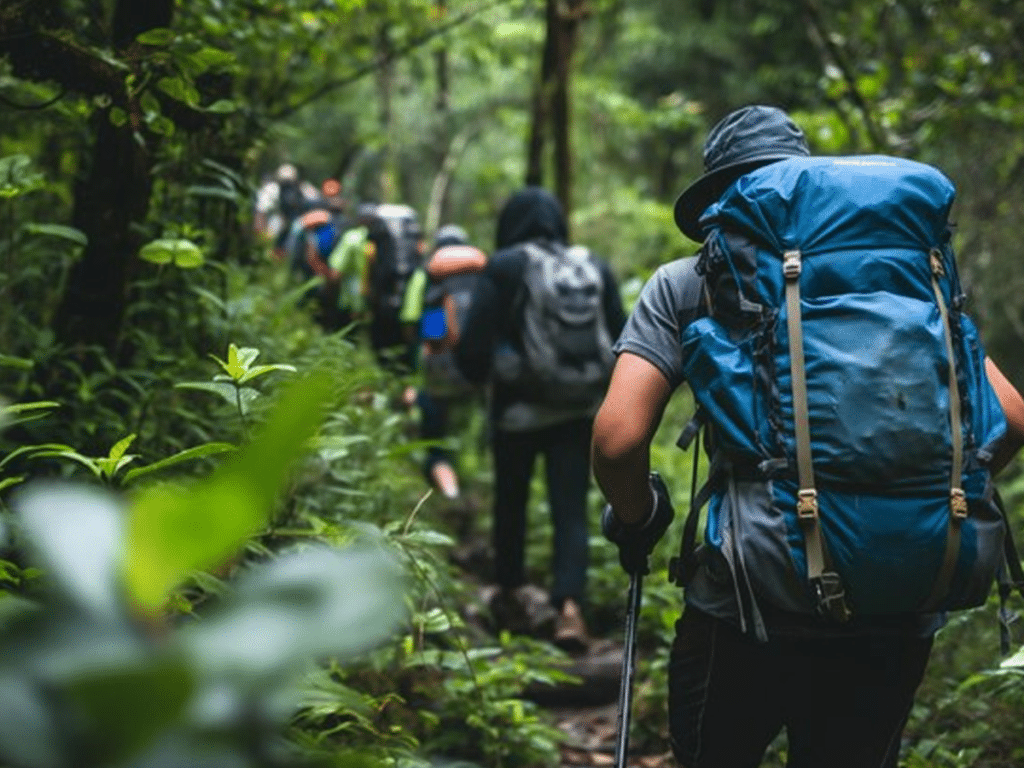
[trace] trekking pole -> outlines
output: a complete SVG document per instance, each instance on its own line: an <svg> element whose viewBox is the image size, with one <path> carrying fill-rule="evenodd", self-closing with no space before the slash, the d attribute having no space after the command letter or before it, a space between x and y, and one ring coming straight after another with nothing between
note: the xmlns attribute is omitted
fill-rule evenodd
<svg viewBox="0 0 1024 768"><path fill-rule="evenodd" d="M614 768L625 768L627 757L629 738L629 727L632 703L633 680L635 669L637 623L641 603L642 583L642 573L631 573L626 620L621 681L620 686L617 725L618 731L615 752Z"/></svg>

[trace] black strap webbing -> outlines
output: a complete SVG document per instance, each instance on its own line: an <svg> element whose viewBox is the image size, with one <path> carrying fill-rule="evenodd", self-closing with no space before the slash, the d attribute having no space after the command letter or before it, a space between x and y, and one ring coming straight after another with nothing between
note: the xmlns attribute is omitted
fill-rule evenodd
<svg viewBox="0 0 1024 768"><path fill-rule="evenodd" d="M1007 608L1007 603L1014 589L1024 598L1024 568L1021 563L1020 556L1014 540L1011 527L1004 503L997 489L992 498L1002 517L1004 525L1004 562L999 574L998 587L999 600L1000 648L1002 655L1008 655L1011 649L1011 624L1018 618L1017 614Z"/></svg>
<svg viewBox="0 0 1024 768"><path fill-rule="evenodd" d="M669 580L681 587L685 587L691 579L697 567L697 532L701 511L710 498L717 473L714 460L712 461L708 479L698 490L700 456L702 448L700 437L701 425L698 415L691 420L680 439L679 445L693 443L692 471L689 509L685 523L678 556L672 559L669 566Z"/></svg>

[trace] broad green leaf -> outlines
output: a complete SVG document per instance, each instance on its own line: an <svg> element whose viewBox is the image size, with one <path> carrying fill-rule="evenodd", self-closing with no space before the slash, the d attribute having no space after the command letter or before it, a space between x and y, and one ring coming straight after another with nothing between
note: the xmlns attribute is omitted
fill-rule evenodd
<svg viewBox="0 0 1024 768"><path fill-rule="evenodd" d="M119 499L92 486L39 481L28 485L15 494L13 504L22 532L40 564L57 584L82 607L106 617L121 616L123 602L118 582L118 568L122 560L124 543L123 522L125 513Z"/></svg>
<svg viewBox="0 0 1024 768"><path fill-rule="evenodd" d="M190 240L184 239L170 239L166 238L152 241L140 248L139 257L146 261L157 264L167 264L172 263L181 268L192 268L200 266L206 261L201 248Z"/></svg>
<svg viewBox="0 0 1024 768"><path fill-rule="evenodd" d="M174 41L176 36L175 32L168 28L155 28L145 31L137 36L137 41L145 45L160 46L164 46L168 45Z"/></svg>
<svg viewBox="0 0 1024 768"><path fill-rule="evenodd" d="M238 408L243 415L250 413L252 403L262 396L260 392L250 387L237 388L233 383L184 384L178 385L183 388L204 389L219 394L233 407Z"/></svg>
<svg viewBox="0 0 1024 768"><path fill-rule="evenodd" d="M293 366L288 364L267 364L248 369L238 380L238 384L246 383L258 377L274 371L279 371L296 372L297 369Z"/></svg>
<svg viewBox="0 0 1024 768"><path fill-rule="evenodd" d="M213 672L247 676L253 685L284 678L286 674L308 667L308 662L330 656L341 658L363 652L391 636L406 620L403 574L394 557L378 546L343 551L319 545L293 550L264 566L255 568L239 581L235 600L221 615L213 615L187 629L187 644L198 664Z"/></svg>
<svg viewBox="0 0 1024 768"><path fill-rule="evenodd" d="M34 234L46 235L56 237L67 240L83 247L87 245L88 241L86 235L80 230L73 227L61 225L45 223L29 223L25 225L25 231Z"/></svg>
<svg viewBox="0 0 1024 768"><path fill-rule="evenodd" d="M436 531L423 530L425 531L412 531L406 534L401 537L404 542L418 544L428 546L452 546L455 542L451 537Z"/></svg>
<svg viewBox="0 0 1024 768"><path fill-rule="evenodd" d="M129 446L133 443L137 436L134 432L116 443L109 451L108 458L113 461L119 460L126 452Z"/></svg>
<svg viewBox="0 0 1024 768"><path fill-rule="evenodd" d="M35 363L31 359L15 357L10 355L0 354L0 366L22 370L31 370Z"/></svg>
<svg viewBox="0 0 1024 768"><path fill-rule="evenodd" d="M420 631L432 633L448 632L452 627L452 623L446 613L440 608L434 608L427 612L414 616L412 622Z"/></svg>
<svg viewBox="0 0 1024 768"><path fill-rule="evenodd" d="M148 465L130 470L124 477L124 482L128 483L141 477L185 462L209 456L236 450L238 446L228 443L218 442L205 444L184 450Z"/></svg>
<svg viewBox="0 0 1024 768"><path fill-rule="evenodd" d="M182 660L163 658L128 666L123 663L110 669L89 671L73 680L68 693L90 725L90 754L103 765L116 765L135 755L182 715L195 687L191 670Z"/></svg>
<svg viewBox="0 0 1024 768"><path fill-rule="evenodd" d="M179 101L192 105L198 104L200 96L195 87L190 83L180 77L166 77L160 79L157 83L157 87L166 94Z"/></svg>
<svg viewBox="0 0 1024 768"><path fill-rule="evenodd" d="M25 481L26 477L24 476L14 476L12 477L3 478L0 482L0 492L6 491L7 489Z"/></svg>
<svg viewBox="0 0 1024 768"><path fill-rule="evenodd" d="M238 394L236 388L233 383L211 382L181 382L174 385L176 388L197 390L210 392L219 395L228 403L235 405Z"/></svg>
<svg viewBox="0 0 1024 768"><path fill-rule="evenodd" d="M4 407L3 412L9 414L24 414L33 411L49 411L55 408L60 408L60 403L55 400L35 400L31 402L16 402Z"/></svg>
<svg viewBox="0 0 1024 768"><path fill-rule="evenodd" d="M5 714L0 720L0 751L6 763L44 768L60 768L64 763L61 753L59 734L53 717L52 706L47 702L38 685L21 674L0 674L0 710Z"/></svg>
<svg viewBox="0 0 1024 768"><path fill-rule="evenodd" d="M88 468L99 478L103 473L97 461L90 457L85 456L73 449L60 449L56 450L44 449L35 452L31 455L35 458L62 458L74 461Z"/></svg>
<svg viewBox="0 0 1024 768"><path fill-rule="evenodd" d="M187 61L193 74L197 75L212 69L222 69L233 65L238 61L235 53L211 47L205 47L187 56Z"/></svg>
<svg viewBox="0 0 1024 768"><path fill-rule="evenodd" d="M12 451L0 459L0 467L4 466L16 457L27 454L31 455L39 451L54 451L73 450L71 447L63 444L49 443L41 444L22 446Z"/></svg>
<svg viewBox="0 0 1024 768"><path fill-rule="evenodd" d="M0 198L13 198L35 190L41 187L44 181L43 176L34 170L31 159L28 155L18 153L10 156L0 158Z"/></svg>
<svg viewBox="0 0 1024 768"><path fill-rule="evenodd" d="M1012 668L1024 668L1024 645L1017 652L1001 662L1000 667L1005 669Z"/></svg>
<svg viewBox="0 0 1024 768"><path fill-rule="evenodd" d="M362 434L352 435L331 435L318 438L315 442L315 449L325 461L333 461L345 458L350 455L352 446L370 442L370 437Z"/></svg>
<svg viewBox="0 0 1024 768"><path fill-rule="evenodd" d="M149 122L161 114L160 102L151 91L147 90L140 95L139 103L142 108L144 117Z"/></svg>
<svg viewBox="0 0 1024 768"><path fill-rule="evenodd" d="M53 409L60 407L61 403L54 401L36 401L32 402L6 405L0 403L0 429L17 423L21 423L45 416Z"/></svg>
<svg viewBox="0 0 1024 768"><path fill-rule="evenodd" d="M308 674L303 681L298 692L300 706L316 715L327 716L343 710L369 714L374 708L368 695L341 682L332 676L329 670L318 668Z"/></svg>
<svg viewBox="0 0 1024 768"><path fill-rule="evenodd" d="M246 539L264 527L295 462L307 451L307 442L319 426L331 391L330 381L324 376L299 380L285 389L277 406L251 443L243 447L208 479L188 486L160 485L144 489L132 503L128 517L128 546L124 566L127 585L136 602L144 608L156 609L166 600L168 593L192 571L212 569L236 552Z"/></svg>
<svg viewBox="0 0 1024 768"><path fill-rule="evenodd" d="M176 129L175 123L168 117L162 114L158 115L150 114L147 117L149 127L153 132L163 136L169 136L173 135ZM174 261L179 267L198 266L198 264L189 264L179 263L178 257Z"/></svg>
<svg viewBox="0 0 1024 768"><path fill-rule="evenodd" d="M186 188L186 193L192 196L202 198L214 198L228 201L234 203L239 203L240 196L237 191L223 187L204 185L194 185Z"/></svg>
<svg viewBox="0 0 1024 768"><path fill-rule="evenodd" d="M206 108L206 111L219 114L227 114L235 112L238 108L236 103L230 100L222 99L214 102Z"/></svg>
<svg viewBox="0 0 1024 768"><path fill-rule="evenodd" d="M258 349L252 348L240 348L232 343L229 348L227 372L236 380L240 378L244 373L248 371L253 362L257 359L260 353Z"/></svg>
<svg viewBox="0 0 1024 768"><path fill-rule="evenodd" d="M190 290L197 295L210 302L217 309L222 312L227 313L228 304L219 296L209 290L196 286L190 286Z"/></svg>

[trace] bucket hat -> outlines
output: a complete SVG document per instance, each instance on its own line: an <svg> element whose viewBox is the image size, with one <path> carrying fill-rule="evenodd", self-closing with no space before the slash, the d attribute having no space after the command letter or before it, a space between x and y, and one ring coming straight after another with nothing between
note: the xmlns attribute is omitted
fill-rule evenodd
<svg viewBox="0 0 1024 768"><path fill-rule="evenodd" d="M468 244L469 240L467 232L460 226L453 224L446 224L438 229L435 235L434 245L435 249L450 245L463 245Z"/></svg>
<svg viewBox="0 0 1024 768"><path fill-rule="evenodd" d="M810 152L803 132L784 111L775 107L760 105L752 105L737 110L729 114L712 128L705 143L703 152L704 174L683 191L676 200L673 217L679 229L688 237L699 243L705 238L699 220L706 208L718 199L733 182L747 172L776 161L795 156L808 156Z"/></svg>

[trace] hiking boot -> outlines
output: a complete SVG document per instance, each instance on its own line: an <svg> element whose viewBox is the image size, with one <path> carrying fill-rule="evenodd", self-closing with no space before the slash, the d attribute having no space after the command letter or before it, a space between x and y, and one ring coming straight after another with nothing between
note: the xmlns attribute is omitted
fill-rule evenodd
<svg viewBox="0 0 1024 768"><path fill-rule="evenodd" d="M556 620L556 613L549 601L545 592L531 585L524 585L513 589L503 588L498 590L491 599L489 604L497 630L507 630L513 633L543 638L551 638Z"/></svg>
<svg viewBox="0 0 1024 768"><path fill-rule="evenodd" d="M567 598L556 620L553 641L555 645L574 655L580 655L586 653L589 647L590 641L585 621L580 607L572 598Z"/></svg>

